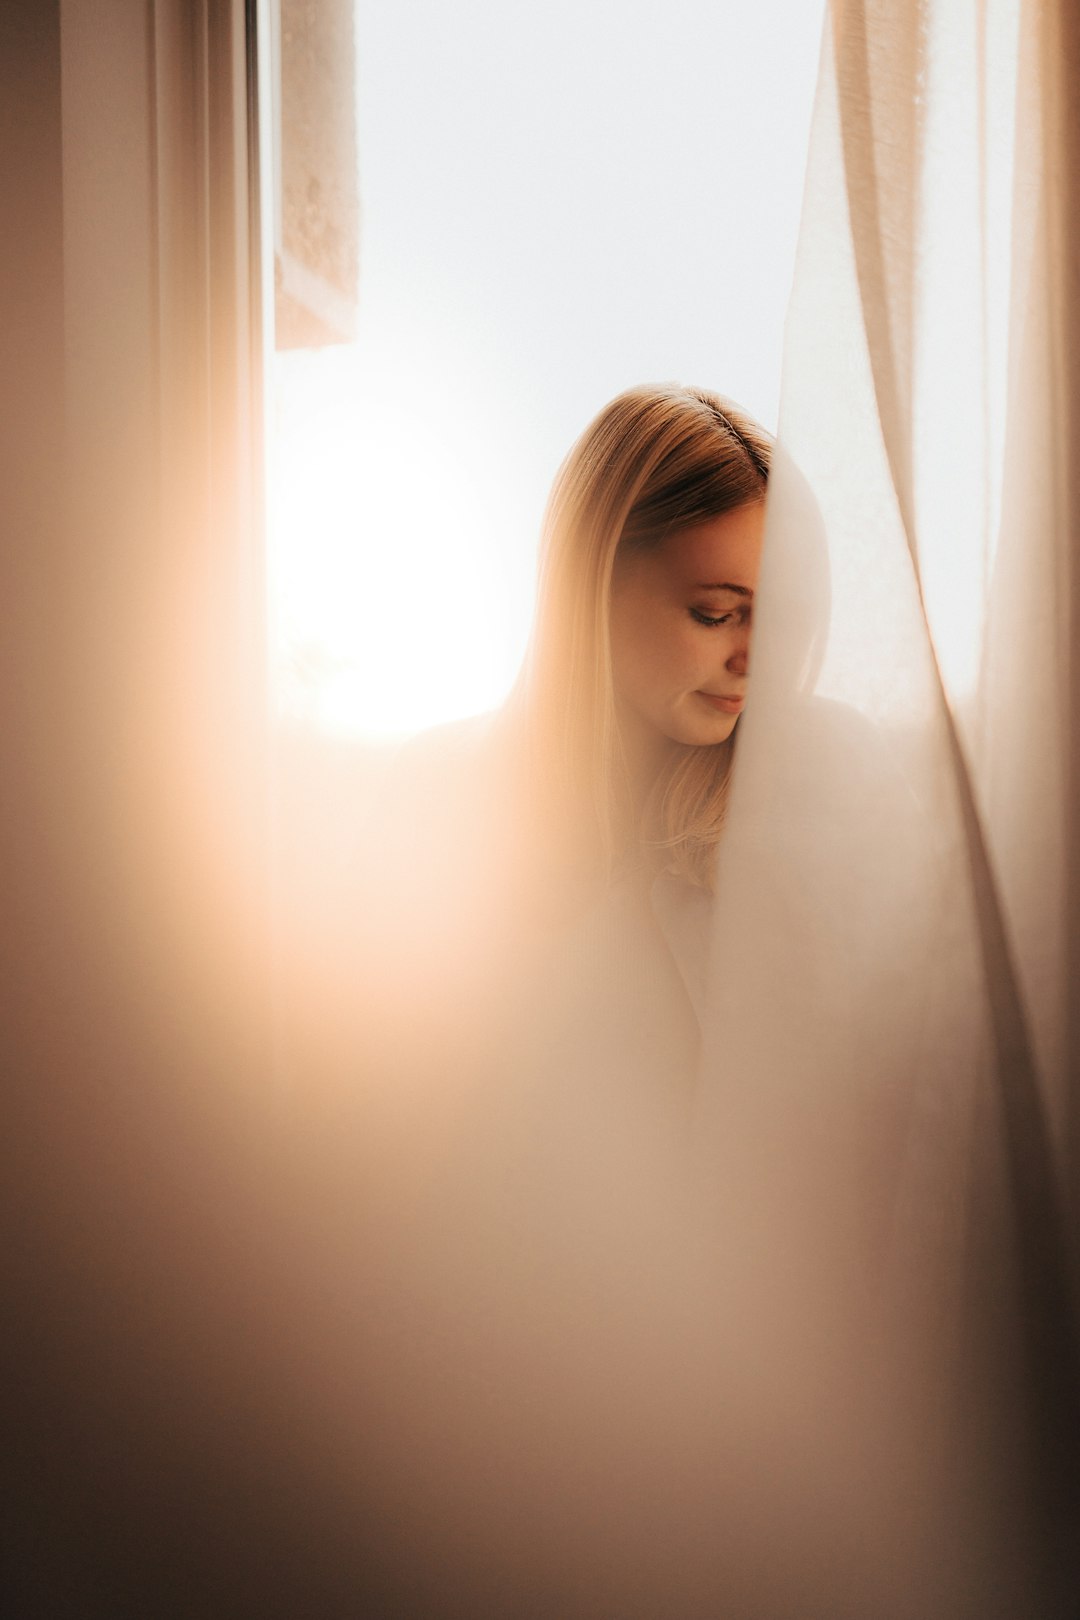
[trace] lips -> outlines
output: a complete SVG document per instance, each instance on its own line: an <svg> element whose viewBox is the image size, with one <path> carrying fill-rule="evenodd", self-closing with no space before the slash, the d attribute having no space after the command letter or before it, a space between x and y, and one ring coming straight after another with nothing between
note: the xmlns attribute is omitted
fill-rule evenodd
<svg viewBox="0 0 1080 1620"><path fill-rule="evenodd" d="M700 692L699 695L713 707L723 712L737 714L743 709L745 702L745 696L726 696Z"/></svg>

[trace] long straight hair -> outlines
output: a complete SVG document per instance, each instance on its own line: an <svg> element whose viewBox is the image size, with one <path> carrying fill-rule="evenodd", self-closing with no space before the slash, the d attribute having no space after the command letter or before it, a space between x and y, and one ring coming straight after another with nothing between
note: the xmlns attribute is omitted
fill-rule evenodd
<svg viewBox="0 0 1080 1620"><path fill-rule="evenodd" d="M678 747L651 796L645 819L633 821L630 782L618 728L610 639L611 580L618 547L658 545L665 537L765 497L773 442L763 429L734 403L707 389L668 384L630 388L602 409L571 448L555 478L543 521L537 606L529 652L510 707L524 721L534 768L534 792L579 855L605 875L648 843L669 850L669 867L702 887L711 887L714 852L723 821L735 743Z"/></svg>

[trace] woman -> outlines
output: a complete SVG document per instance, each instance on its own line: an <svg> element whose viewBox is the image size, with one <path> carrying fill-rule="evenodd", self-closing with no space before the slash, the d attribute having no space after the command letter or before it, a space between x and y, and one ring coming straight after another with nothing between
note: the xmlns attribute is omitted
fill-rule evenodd
<svg viewBox="0 0 1080 1620"><path fill-rule="evenodd" d="M745 412L709 390L672 384L629 389L604 407L574 445L556 476L544 519L536 625L518 684L500 713L431 732L402 748L366 837L368 870L361 884L368 927L365 959L351 967L351 984L365 986L360 1024L377 1090L414 1100L436 1149L449 1127L444 1111L485 1078L500 1092L524 1066L543 1091L553 1072L589 1076L593 1093L611 1083L626 1098L652 1090L676 1128L692 1093L708 912L741 711L746 701L752 604L761 554L771 439Z"/></svg>
<svg viewBox="0 0 1080 1620"><path fill-rule="evenodd" d="M908 1613L881 1607L877 1534L905 1549L905 1524L878 1463L897 1454L889 1400L863 1379L864 1333L894 1205L892 1143L905 1137L901 1105L877 1084L877 1053L844 1068L866 1076L869 1100L785 1084L803 1046L830 1054L867 1033L817 1015L813 961L823 927L852 981L865 957L875 1005L896 1006L895 1023L921 1027L892 970L908 957L904 783L858 716L813 692L828 581L814 559L814 512L799 510L795 562L769 577L770 771L750 773L739 806L737 861L718 867L741 714L749 692L749 647L772 453L768 436L735 406L705 390L674 385L629 389L599 412L560 467L545 516L536 627L519 683L499 714L432 732L402 749L368 833L362 897L368 947L348 972L367 1077L366 1162L345 1139L347 1188L333 1215L363 1199L363 1344L341 1376L352 1414L361 1408L374 1522L388 1524L389 1585L417 1581L407 1612L600 1617ZM890 950L868 951L875 921L859 898L860 826L896 826ZM721 1148L698 1177L692 1156L701 1028L708 1023L712 1106L722 1097ZM851 861L842 914L811 880L823 830ZM823 798L812 761L842 749L850 799ZM708 963L714 891L733 994ZM833 1182L859 1188L836 1221Z"/></svg>
<svg viewBox="0 0 1080 1620"><path fill-rule="evenodd" d="M643 1523L674 1513L664 1544L687 1547L690 1579L723 1553L711 1529L677 1507L687 1472L704 1466L697 1399L660 1409L654 1397L713 1381L719 1368L711 1338L676 1322L701 1295L685 1239L686 1139L696 1081L712 887L748 673L752 604L761 554L771 440L742 410L706 389L669 385L629 389L604 407L571 449L556 478L545 515L535 630L518 684L499 713L437 729L401 749L365 835L356 909L366 944L348 968L354 1052L363 1053L363 1137L340 1133L352 1200L363 1189L366 1408L374 1496L409 1504L393 1533L432 1584L431 1610L529 1613L525 1592L547 1592L536 1613L651 1613L690 1603L663 1555L662 1595L640 1563ZM639 1489L667 1499L634 1505ZM724 1535L743 1535L737 1511Z"/></svg>
<svg viewBox="0 0 1080 1620"><path fill-rule="evenodd" d="M751 605L760 559L771 444L763 430L738 408L708 390L671 385L630 389L603 409L578 440L557 475L544 522L538 609L532 648L508 715L532 739L534 770L555 787L549 801L573 843L608 872L659 842L676 871L701 887L711 888L712 860L722 821L739 713L745 698Z"/></svg>

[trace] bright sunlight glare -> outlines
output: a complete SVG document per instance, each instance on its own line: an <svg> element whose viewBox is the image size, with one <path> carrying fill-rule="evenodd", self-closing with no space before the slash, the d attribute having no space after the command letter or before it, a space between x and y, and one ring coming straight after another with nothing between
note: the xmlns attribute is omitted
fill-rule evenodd
<svg viewBox="0 0 1080 1620"><path fill-rule="evenodd" d="M286 712L330 734L376 737L401 734L496 705L504 697L520 662L525 632L524 589L518 588L519 613L509 617L515 595L507 557L500 555L492 486L465 438L461 413L427 395L423 409L389 381L375 387L358 350L288 355L288 386L279 391L276 452L271 481L271 609L280 703Z"/></svg>

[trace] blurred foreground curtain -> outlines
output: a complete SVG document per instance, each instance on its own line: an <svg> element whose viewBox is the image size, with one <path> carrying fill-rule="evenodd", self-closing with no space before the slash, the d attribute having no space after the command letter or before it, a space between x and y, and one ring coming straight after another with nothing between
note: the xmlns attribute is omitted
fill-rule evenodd
<svg viewBox="0 0 1080 1620"><path fill-rule="evenodd" d="M234 227L251 183L244 144L251 7L155 5L124 62L172 64L135 114L76 73L97 33L70 7L63 144L109 197L134 128L159 158L152 310L126 295L134 261L85 179L60 203L60 30L40 29L55 139L33 135L50 209L26 272L37 333L93 334L67 384L92 432L63 543L21 548L24 596L12 591L13 777L27 806L7 943L10 1069L19 1075L16 1288L18 1429L11 1456L20 1615L432 1614L790 1620L1053 1620L1075 1608L1075 1351L1073 1337L1077 1067L1076 414L1075 129L1080 28L1066 0L834 4L824 43L748 706L718 877L691 1191L660 1174L650 1189L614 1151L622 1074L567 1109L582 1143L534 1242L493 1127L504 1234L443 1208L386 1244L353 1135L289 1116L280 1140L249 872L259 864L257 562L243 471L254 449L219 424L243 425L256 301ZM168 544L157 545L160 471L134 493L113 414L95 412L97 366L124 421L143 422L161 384ZM60 354L27 345L16 366L36 472L58 411ZM94 300L141 320L120 343ZM88 113L108 112L108 143L83 142ZM97 245L110 275L74 274Z"/></svg>
<svg viewBox="0 0 1080 1620"><path fill-rule="evenodd" d="M413 1612L807 1620L1064 1620L1076 1610L1078 1425L1075 1328L1078 887L1077 408L1075 204L1080 23L1064 0L835 0L825 26L755 628L752 676L712 909L698 1088L690 1133L668 1154L647 1089L670 1094L680 1055L661 1025L669 990L635 952L634 917L602 906L569 955L570 1017L520 1019L533 1068L528 1099L510 1059L460 1134L461 1164L365 1260L357 1336L326 1331L327 1374L313 1406L350 1465L362 1435L367 1513L393 1586L415 1578ZM419 777L405 797L441 840L416 907L448 986L457 984L437 897L457 883L478 817L451 818ZM455 1036L440 1045L413 1112L439 1140L469 1055ZM356 1203L355 1144L346 1135L346 1210Z"/></svg>
<svg viewBox="0 0 1080 1620"><path fill-rule="evenodd" d="M647 1090L670 1094L680 1054L661 1026L667 991L650 965L630 984L635 920L614 901L570 957L571 1017L528 1025L535 1082L525 1101L510 1060L463 1132L465 1172L442 1183L409 1234L383 1246L365 1284L363 1377L342 1370L348 1409L363 1428L373 1500L393 1529L389 1564L424 1570L426 1611L788 1620L1065 1620L1076 1607L1078 1421L1075 1330L1078 881L1076 601L1077 417L1075 202L1080 21L1058 0L836 0L824 35L755 626L752 675L711 911L699 1079L690 1134L669 1155ZM435 1118L469 1057L447 1040L414 1115ZM448 819L435 868L467 869ZM440 917L421 883L419 908L438 954ZM411 792L429 822L437 791Z"/></svg>
<svg viewBox="0 0 1080 1620"><path fill-rule="evenodd" d="M740 1232L740 1252L726 1262L757 1280L778 1349L777 1389L812 1391L820 1422L804 1439L811 1518L840 1512L854 1537L847 1575L865 1613L1045 1615L1074 1612L1078 1438L1073 1289L1080 1056L1080 769L1077 534L1080 517L1080 212L1080 15L1068 0L832 0L821 60L799 252L787 325L781 412L755 641L752 702L743 720L730 822L722 845L698 1144L721 1232Z"/></svg>

